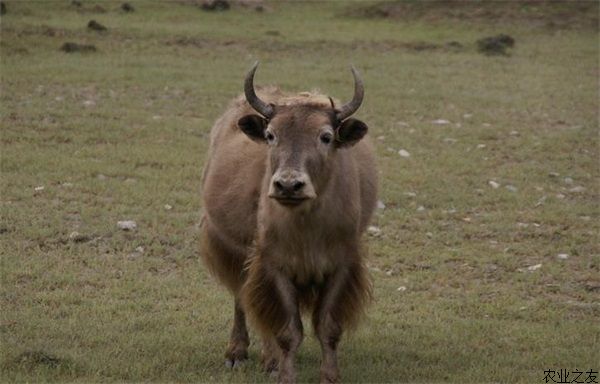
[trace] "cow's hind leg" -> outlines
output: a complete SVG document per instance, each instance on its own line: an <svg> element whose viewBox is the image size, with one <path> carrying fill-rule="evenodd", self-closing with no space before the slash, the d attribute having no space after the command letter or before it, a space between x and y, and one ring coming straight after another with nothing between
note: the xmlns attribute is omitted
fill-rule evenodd
<svg viewBox="0 0 600 384"><path fill-rule="evenodd" d="M238 299L235 299L234 318L233 327L231 333L229 345L225 354L226 358L226 366L230 368L239 367L248 356L247 349L249 345L249 340L244 311L243 310Z"/></svg>
<svg viewBox="0 0 600 384"><path fill-rule="evenodd" d="M337 347L344 329L355 324L362 311L363 306L370 297L370 285L363 265L357 263L346 268L341 268L329 277L326 284L320 294L318 302L313 314L313 325L322 350L322 359L320 371L320 383L338 383L340 379L337 361Z"/></svg>
<svg viewBox="0 0 600 384"><path fill-rule="evenodd" d="M262 341L261 361L263 368L267 373L275 375L278 371L278 366L280 355L280 350L274 337L270 336L263 336Z"/></svg>

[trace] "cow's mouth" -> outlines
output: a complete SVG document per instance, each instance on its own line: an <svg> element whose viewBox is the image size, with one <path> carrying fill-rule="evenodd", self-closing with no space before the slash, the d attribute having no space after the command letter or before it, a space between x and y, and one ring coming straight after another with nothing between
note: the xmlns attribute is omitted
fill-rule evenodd
<svg viewBox="0 0 600 384"><path fill-rule="evenodd" d="M305 201L309 199L305 197L296 197L282 196L280 197L278 196L273 198L280 204L286 206L292 207L300 205L300 204Z"/></svg>

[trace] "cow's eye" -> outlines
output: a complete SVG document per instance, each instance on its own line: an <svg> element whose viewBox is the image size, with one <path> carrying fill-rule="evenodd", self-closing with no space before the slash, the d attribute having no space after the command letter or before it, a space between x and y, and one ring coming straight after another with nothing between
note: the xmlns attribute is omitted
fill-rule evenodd
<svg viewBox="0 0 600 384"><path fill-rule="evenodd" d="M325 144L330 144L333 138L332 134L327 132L328 133L323 133L320 137L321 142Z"/></svg>
<svg viewBox="0 0 600 384"><path fill-rule="evenodd" d="M265 135L265 137L268 143L273 143L273 142L275 139L275 137L272 132L267 131Z"/></svg>

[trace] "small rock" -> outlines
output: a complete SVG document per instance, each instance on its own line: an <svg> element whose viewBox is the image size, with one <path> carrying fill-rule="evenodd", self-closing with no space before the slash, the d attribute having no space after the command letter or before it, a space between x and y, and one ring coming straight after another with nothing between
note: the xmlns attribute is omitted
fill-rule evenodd
<svg viewBox="0 0 600 384"><path fill-rule="evenodd" d="M517 188L515 186L511 185L506 185L505 188L511 192L517 192Z"/></svg>
<svg viewBox="0 0 600 384"><path fill-rule="evenodd" d="M518 222L517 225L517 227L521 228L525 228L529 227L529 224L527 223Z"/></svg>
<svg viewBox="0 0 600 384"><path fill-rule="evenodd" d="M107 178L108 177L103 174L99 174L95 177L99 180L106 180Z"/></svg>
<svg viewBox="0 0 600 384"><path fill-rule="evenodd" d="M425 211L426 208L425 207L421 205L422 206L419 206L416 210L419 212Z"/></svg>
<svg viewBox="0 0 600 384"><path fill-rule="evenodd" d="M89 236L83 235L76 231L74 231L69 234L69 240L76 243L79 243L88 241L90 239Z"/></svg>
<svg viewBox="0 0 600 384"><path fill-rule="evenodd" d="M202 3L201 8L206 11L225 11L229 9L230 5L228 1L224 0L207 0Z"/></svg>
<svg viewBox="0 0 600 384"><path fill-rule="evenodd" d="M123 3L121 6L121 9L125 12L134 12L135 10L133 6L131 4L127 3Z"/></svg>
<svg viewBox="0 0 600 384"><path fill-rule="evenodd" d="M395 123L397 124L395 125L406 127L410 126L409 124L403 121L399 121Z"/></svg>
<svg viewBox="0 0 600 384"><path fill-rule="evenodd" d="M565 260L569 258L569 255L565 253L561 253L557 255L557 258L561 260Z"/></svg>
<svg viewBox="0 0 600 384"><path fill-rule="evenodd" d="M521 134L518 131L514 130L510 132L509 135L514 136L518 136Z"/></svg>
<svg viewBox="0 0 600 384"><path fill-rule="evenodd" d="M63 187L64 187L68 188L73 186L73 183L67 182L65 182L60 185Z"/></svg>
<svg viewBox="0 0 600 384"><path fill-rule="evenodd" d="M432 238L433 237L433 233L431 232L426 232L426 236L429 238Z"/></svg>
<svg viewBox="0 0 600 384"><path fill-rule="evenodd" d="M95 52L97 48L93 45L85 44L81 44L70 42L66 42L61 46L60 50L64 51L66 53L72 53L79 52L84 53Z"/></svg>
<svg viewBox="0 0 600 384"><path fill-rule="evenodd" d="M399 292L403 292L407 290L407 287L405 286L401 286L397 288L398 293Z"/></svg>
<svg viewBox="0 0 600 384"><path fill-rule="evenodd" d="M500 187L500 184L492 180L491 180L487 183L494 189L496 189Z"/></svg>
<svg viewBox="0 0 600 384"><path fill-rule="evenodd" d="M88 23L87 27L92 30L99 31L107 31L107 28L103 25L94 20L90 20Z"/></svg>
<svg viewBox="0 0 600 384"><path fill-rule="evenodd" d="M130 220L126 220L124 221L118 221L117 224L118 228L126 231L131 230L133 230L137 228L137 225L135 221Z"/></svg>
<svg viewBox="0 0 600 384"><path fill-rule="evenodd" d="M560 174L557 172L549 172L548 176L553 177L558 177Z"/></svg>
<svg viewBox="0 0 600 384"><path fill-rule="evenodd" d="M402 149L398 151L398 154L402 157L407 158L411 156L409 152L403 149Z"/></svg>
<svg viewBox="0 0 600 384"><path fill-rule="evenodd" d="M43 186L38 186L34 188L35 193L36 192L40 192L44 190L46 188Z"/></svg>
<svg viewBox="0 0 600 384"><path fill-rule="evenodd" d="M381 234L381 230L379 227L373 226L369 226L367 229L368 234L371 236L375 237L379 237Z"/></svg>
<svg viewBox="0 0 600 384"><path fill-rule="evenodd" d="M541 268L542 266L542 264L537 264L527 267L527 270L530 271L534 271Z"/></svg>
<svg viewBox="0 0 600 384"><path fill-rule="evenodd" d="M463 118L468 119L469 119L474 115L470 113L465 113L467 114L463 114Z"/></svg>
<svg viewBox="0 0 600 384"><path fill-rule="evenodd" d="M391 270L389 270L384 273L388 276L392 276L393 275L393 271Z"/></svg>
<svg viewBox="0 0 600 384"><path fill-rule="evenodd" d="M173 207L169 204L165 204L164 207L165 210L171 210Z"/></svg>
<svg viewBox="0 0 600 384"><path fill-rule="evenodd" d="M377 203L377 207L378 209L382 209L382 210L386 208L386 205L380 200L378 200Z"/></svg>
<svg viewBox="0 0 600 384"><path fill-rule="evenodd" d="M585 191L585 188L582 186L576 186L574 187L569 189L570 192L576 193L580 193Z"/></svg>
<svg viewBox="0 0 600 384"><path fill-rule="evenodd" d="M443 125L450 124L450 121L443 119L435 119L437 120L433 120L432 123L438 125Z"/></svg>
<svg viewBox="0 0 600 384"><path fill-rule="evenodd" d="M410 197L415 197L418 195L414 192L410 192L411 191L407 192L404 192L404 195Z"/></svg>
<svg viewBox="0 0 600 384"><path fill-rule="evenodd" d="M570 177L566 177L562 180L564 180L564 183L568 184L572 184L574 182L572 178Z"/></svg>
<svg viewBox="0 0 600 384"><path fill-rule="evenodd" d="M543 196L536 202L535 207L538 207L542 205L546 201L547 197L547 196L543 195L545 196Z"/></svg>
<svg viewBox="0 0 600 384"><path fill-rule="evenodd" d="M139 246L135 248L135 251L139 253L144 253L145 250L143 246Z"/></svg>
<svg viewBox="0 0 600 384"><path fill-rule="evenodd" d="M83 105L87 107L95 106L96 104L96 102L92 100L85 100L84 102L83 100Z"/></svg>
<svg viewBox="0 0 600 384"><path fill-rule="evenodd" d="M378 140L382 141L385 140L385 136L381 135L382 136L378 136L377 139Z"/></svg>
<svg viewBox="0 0 600 384"><path fill-rule="evenodd" d="M556 194L556 198L561 199L563 199L567 196L563 195L565 194L560 193Z"/></svg>
<svg viewBox="0 0 600 384"><path fill-rule="evenodd" d="M478 149L481 149L486 148L486 144L479 144L475 147Z"/></svg>
<svg viewBox="0 0 600 384"><path fill-rule="evenodd" d="M485 122L481 124L483 125L482 126L486 127L490 127L493 126L489 123Z"/></svg>
<svg viewBox="0 0 600 384"><path fill-rule="evenodd" d="M477 40L478 51L484 54L489 56L496 55L508 55L507 48L513 47L515 43L515 39L510 36L505 34L499 34L499 35L487 37Z"/></svg>

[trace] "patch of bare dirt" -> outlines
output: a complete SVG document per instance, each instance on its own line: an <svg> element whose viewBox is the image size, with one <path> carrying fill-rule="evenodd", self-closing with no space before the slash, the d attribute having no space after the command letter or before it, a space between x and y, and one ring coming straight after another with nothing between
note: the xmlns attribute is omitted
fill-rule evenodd
<svg viewBox="0 0 600 384"><path fill-rule="evenodd" d="M390 1L364 5L354 5L348 9L346 16L377 18L384 18L401 21L411 21L415 20L433 22L448 20L467 22L482 22L494 24L526 24L537 27L546 27L552 29L567 29L592 28L597 30L599 23L600 2L594 1L567 1L537 0L505 1L487 1L435 0L418 2L408 1Z"/></svg>

